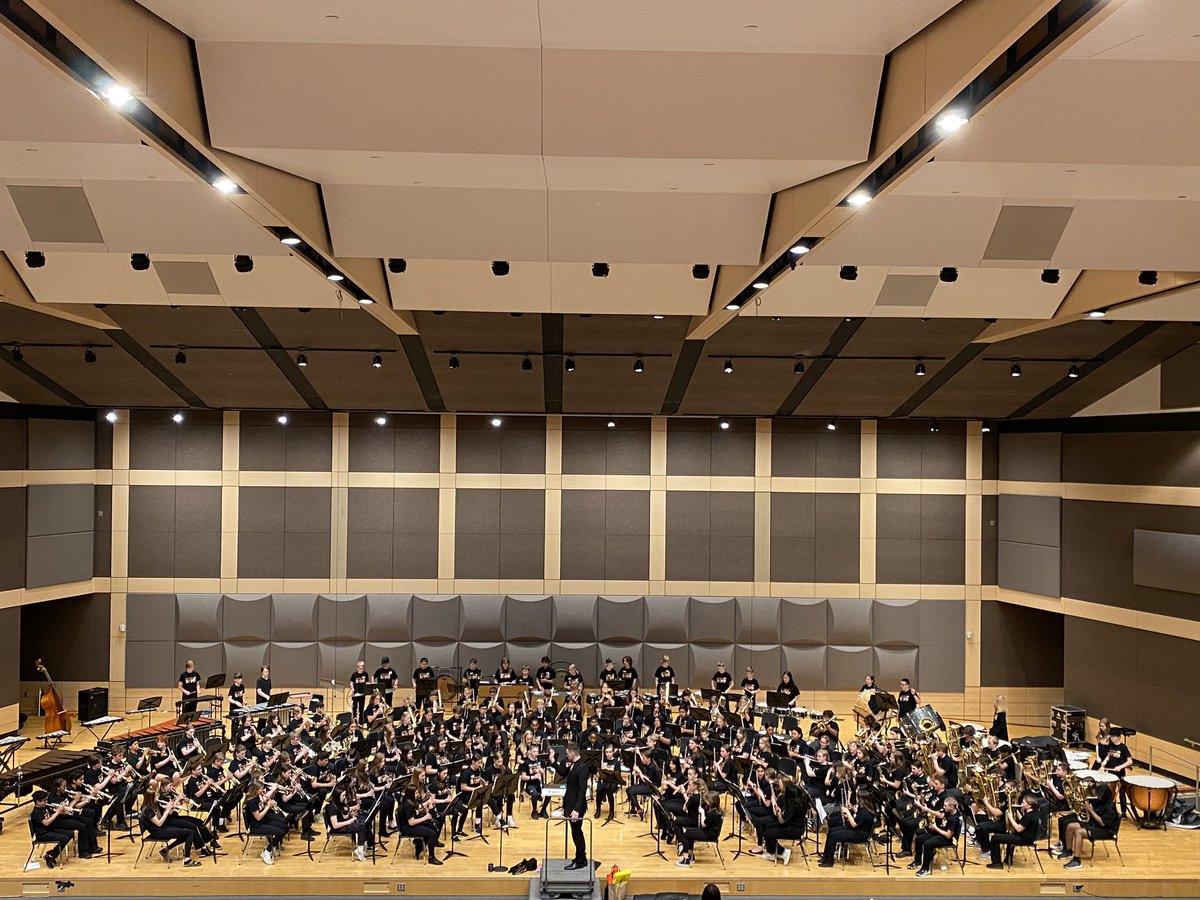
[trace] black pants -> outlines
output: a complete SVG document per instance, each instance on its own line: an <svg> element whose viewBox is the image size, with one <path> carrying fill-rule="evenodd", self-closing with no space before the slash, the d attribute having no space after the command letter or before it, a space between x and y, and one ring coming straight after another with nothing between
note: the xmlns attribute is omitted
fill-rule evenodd
<svg viewBox="0 0 1200 900"><path fill-rule="evenodd" d="M587 852L582 819L570 819L570 825L571 835L574 847L574 857L573 861L577 863L586 863L587 859Z"/></svg>
<svg viewBox="0 0 1200 900"><path fill-rule="evenodd" d="M365 715L365 708L366 696L361 694L354 694L352 697L352 716L354 721L362 723Z"/></svg>
<svg viewBox="0 0 1200 900"><path fill-rule="evenodd" d="M1001 855L1005 846L1010 847L1008 854L1010 860L1012 855L1011 847L1020 846L1030 846L1035 842L1024 834L1012 834L1007 833L992 835L989 841L992 864L1002 864ZM984 846L981 841L981 849Z"/></svg>
<svg viewBox="0 0 1200 900"><path fill-rule="evenodd" d="M362 846L370 850L373 846L372 830L369 823L365 822L355 822L351 824L340 828L331 829L331 834L353 836L356 846Z"/></svg>
<svg viewBox="0 0 1200 900"><path fill-rule="evenodd" d="M799 840L804 837L806 830L804 826L800 825L783 826L778 824L765 829L763 843L767 853L774 854L779 853L779 840Z"/></svg>
<svg viewBox="0 0 1200 900"><path fill-rule="evenodd" d="M926 870L930 869L937 850L946 847L953 847L953 842L939 834L933 833L928 837L915 849L914 856L920 863L920 868Z"/></svg>
<svg viewBox="0 0 1200 900"><path fill-rule="evenodd" d="M639 797L648 796L652 794L653 788L648 784L636 784L627 788L626 793L629 803L634 810L639 809L641 804Z"/></svg>
<svg viewBox="0 0 1200 900"><path fill-rule="evenodd" d="M55 822L56 830L73 831L78 835L78 849L81 854L99 852L99 846L95 824L91 818L82 815L78 816L64 816L60 815Z"/></svg>
<svg viewBox="0 0 1200 900"><path fill-rule="evenodd" d="M843 844L865 844L870 838L870 833L846 828L837 828L828 832L826 836L826 842L822 852L822 862L831 865L839 846Z"/></svg>
<svg viewBox="0 0 1200 900"><path fill-rule="evenodd" d="M195 839L195 834L193 830L183 827L166 826L159 828L151 828L146 831L147 836L150 840L167 841L166 850L182 845L184 849L184 857L187 858L191 855Z"/></svg>
<svg viewBox="0 0 1200 900"><path fill-rule="evenodd" d="M54 843L54 847L46 855L56 859L61 850L69 843L72 838L72 832L64 830L51 829L42 832L37 837L38 842Z"/></svg>
<svg viewBox="0 0 1200 900"><path fill-rule="evenodd" d="M685 853L693 853L695 842L711 842L715 840L706 830L698 827L688 827L679 829L679 840L683 847Z"/></svg>
<svg viewBox="0 0 1200 900"><path fill-rule="evenodd" d="M425 845L428 851L428 858L432 859L435 855L435 842L437 838L438 829L430 824L422 824L415 826L402 825L401 835L405 837L412 837L422 841Z"/></svg>
<svg viewBox="0 0 1200 900"><path fill-rule="evenodd" d="M267 849L273 851L281 848L283 839L287 832L287 825L266 820L262 822L249 821L248 832L255 836L264 836L268 837Z"/></svg>
<svg viewBox="0 0 1200 900"><path fill-rule="evenodd" d="M914 817L899 819L898 825L901 833L901 852L911 852L915 835L918 829L918 819Z"/></svg>

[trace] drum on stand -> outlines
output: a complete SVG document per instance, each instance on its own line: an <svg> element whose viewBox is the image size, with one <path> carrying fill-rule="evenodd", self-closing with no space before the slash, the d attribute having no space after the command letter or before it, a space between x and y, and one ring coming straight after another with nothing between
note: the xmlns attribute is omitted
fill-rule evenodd
<svg viewBox="0 0 1200 900"><path fill-rule="evenodd" d="M1117 774L1112 772L1100 770L1089 770L1091 769L1074 772L1076 777L1110 785L1110 787L1121 780ZM1116 789L1113 788L1115 794Z"/></svg>
<svg viewBox="0 0 1200 900"><path fill-rule="evenodd" d="M1152 775L1131 774L1124 779L1124 788L1125 796L1133 810L1135 820L1140 828L1156 828L1165 827L1166 813L1171 809L1178 786L1169 779Z"/></svg>

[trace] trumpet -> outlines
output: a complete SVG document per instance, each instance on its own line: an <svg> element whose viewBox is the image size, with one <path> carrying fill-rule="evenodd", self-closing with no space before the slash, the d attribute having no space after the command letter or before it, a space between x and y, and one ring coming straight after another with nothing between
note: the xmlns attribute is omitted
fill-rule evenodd
<svg viewBox="0 0 1200 900"><path fill-rule="evenodd" d="M80 810L71 805L67 800L59 803L48 803L47 806L56 812L62 813L64 812L73 815L78 815Z"/></svg>

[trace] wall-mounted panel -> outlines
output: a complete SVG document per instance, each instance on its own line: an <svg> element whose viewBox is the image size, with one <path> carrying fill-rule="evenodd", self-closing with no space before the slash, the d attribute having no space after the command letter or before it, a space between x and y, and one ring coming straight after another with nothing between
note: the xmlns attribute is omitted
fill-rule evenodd
<svg viewBox="0 0 1200 900"><path fill-rule="evenodd" d="M226 595L221 605L222 619L222 637L227 642L256 642L265 644L270 638L272 618L272 595Z"/></svg>
<svg viewBox="0 0 1200 900"><path fill-rule="evenodd" d="M785 598L780 601L780 622L779 639L786 645L826 644L828 640L830 615L829 601L822 599Z"/></svg>
<svg viewBox="0 0 1200 900"><path fill-rule="evenodd" d="M920 642L920 616L918 600L875 600L872 605L872 627L873 641L876 647L917 647Z"/></svg>
<svg viewBox="0 0 1200 900"><path fill-rule="evenodd" d="M27 424L27 442L28 468L32 470L77 469L92 469L95 465L95 422L83 420L67 420L30 418Z"/></svg>
<svg viewBox="0 0 1200 900"><path fill-rule="evenodd" d="M997 547L997 581L1000 587L1052 597L1060 597L1062 588L1060 577L1061 569L1061 551L1056 547L1049 547L1032 544L999 541Z"/></svg>
<svg viewBox="0 0 1200 900"><path fill-rule="evenodd" d="M621 597L617 596L603 596L597 598L597 625L596 638L603 643L633 643L642 641L645 633L645 610L646 598L638 596Z"/></svg>
<svg viewBox="0 0 1200 900"><path fill-rule="evenodd" d="M737 616L737 599L730 597L688 597L687 602L687 636L692 645L728 645L732 643L737 632L736 622Z"/></svg>
<svg viewBox="0 0 1200 900"><path fill-rule="evenodd" d="M33 588L57 584L68 584L92 578L94 567L93 556L94 544L92 531L75 534L63 534L29 538L26 547L26 568L25 587Z"/></svg>
<svg viewBox="0 0 1200 900"><path fill-rule="evenodd" d="M305 644L315 642L318 637L318 611L317 596L312 594L273 594L272 601L271 638L274 643L300 643Z"/></svg>
<svg viewBox="0 0 1200 900"><path fill-rule="evenodd" d="M1133 580L1135 584L1158 589L1190 594L1200 593L1200 534L1185 534L1137 529L1133 533Z"/></svg>
<svg viewBox="0 0 1200 900"><path fill-rule="evenodd" d="M503 636L502 627L505 598L501 595L464 595L460 598L461 618L461 639L468 642L477 641L496 641Z"/></svg>
<svg viewBox="0 0 1200 900"><path fill-rule="evenodd" d="M652 596L645 599L646 622L644 638L648 642L672 645L677 644L682 645L688 641L688 618L689 598L685 596Z"/></svg>
<svg viewBox="0 0 1200 900"><path fill-rule="evenodd" d="M551 621L554 640L567 642L605 639L597 627L597 609L599 598L591 595L575 596L552 596L553 614ZM640 605L636 610L639 618L644 614Z"/></svg>
<svg viewBox="0 0 1200 900"><path fill-rule="evenodd" d="M407 594L394 595L372 594L366 596L366 611L367 621L365 633L368 641L388 643L411 641L410 612L412 596Z"/></svg>
<svg viewBox="0 0 1200 900"><path fill-rule="evenodd" d="M1007 481L1058 482L1062 477L1062 436L1056 433L1006 433L999 436L999 480Z"/></svg>
<svg viewBox="0 0 1200 900"><path fill-rule="evenodd" d="M222 621L222 594L177 594L175 598L175 637L177 641L199 644L210 644L222 641L224 631ZM132 596L127 599L127 613L129 610L128 603L133 600Z"/></svg>
<svg viewBox="0 0 1200 900"><path fill-rule="evenodd" d="M462 633L461 598L457 596L442 597L432 596L413 596L412 601L412 627L415 638L424 642L442 642L457 641Z"/></svg>
<svg viewBox="0 0 1200 900"><path fill-rule="evenodd" d="M549 596L506 596L503 605L503 634L507 642L520 641L546 641L555 633L553 621L554 613L554 599Z"/></svg>
<svg viewBox="0 0 1200 900"><path fill-rule="evenodd" d="M736 599L735 631L732 636L735 642L746 644L760 644L786 640L786 630L780 626L781 605L785 602L776 597L741 596ZM824 634L824 608L820 611L822 635Z"/></svg>

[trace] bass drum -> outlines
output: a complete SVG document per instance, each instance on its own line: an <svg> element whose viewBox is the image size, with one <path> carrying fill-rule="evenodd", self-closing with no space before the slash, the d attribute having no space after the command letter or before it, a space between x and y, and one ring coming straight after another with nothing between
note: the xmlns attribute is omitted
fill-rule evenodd
<svg viewBox="0 0 1200 900"><path fill-rule="evenodd" d="M1150 775L1132 774L1124 778L1124 790L1126 798L1134 811L1135 818L1141 828L1151 828L1164 827L1167 811L1171 809L1177 789L1176 783L1166 778Z"/></svg>

